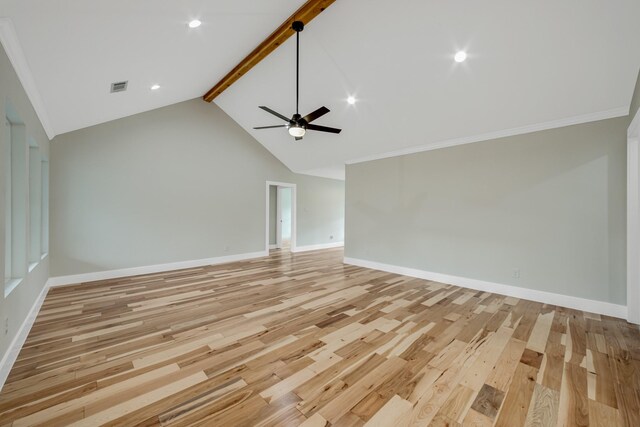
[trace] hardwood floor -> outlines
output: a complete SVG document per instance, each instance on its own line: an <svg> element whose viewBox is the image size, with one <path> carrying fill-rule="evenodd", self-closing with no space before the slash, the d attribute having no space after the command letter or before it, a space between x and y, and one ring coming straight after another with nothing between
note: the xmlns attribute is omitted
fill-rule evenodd
<svg viewBox="0 0 640 427"><path fill-rule="evenodd" d="M341 264L341 249L299 254L278 253L257 260L56 288L52 288L0 395L0 425L92 426L109 425L234 426L238 425L371 426L433 425L438 426L640 426L640 335L638 328L618 319Z"/></svg>

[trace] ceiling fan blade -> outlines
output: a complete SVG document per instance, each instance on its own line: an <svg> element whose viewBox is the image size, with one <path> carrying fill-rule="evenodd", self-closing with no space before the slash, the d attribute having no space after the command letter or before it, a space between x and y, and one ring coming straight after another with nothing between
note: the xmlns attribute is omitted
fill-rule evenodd
<svg viewBox="0 0 640 427"><path fill-rule="evenodd" d="M295 140L298 141L304 139L301 137L295 137Z"/></svg>
<svg viewBox="0 0 640 427"><path fill-rule="evenodd" d="M255 127L252 129L262 129L277 128L281 128L289 126L287 125L274 125L272 126L267 126Z"/></svg>
<svg viewBox="0 0 640 427"><path fill-rule="evenodd" d="M279 113L265 106L260 106L258 107L264 110L288 122L290 121L290 119Z"/></svg>
<svg viewBox="0 0 640 427"><path fill-rule="evenodd" d="M306 127L307 130L311 130L325 132L334 133L339 134L341 131L341 129L334 128L316 125L310 124L309 123Z"/></svg>
<svg viewBox="0 0 640 427"><path fill-rule="evenodd" d="M323 106L313 112L302 118L308 123L312 123L311 122L331 111L329 109Z"/></svg>

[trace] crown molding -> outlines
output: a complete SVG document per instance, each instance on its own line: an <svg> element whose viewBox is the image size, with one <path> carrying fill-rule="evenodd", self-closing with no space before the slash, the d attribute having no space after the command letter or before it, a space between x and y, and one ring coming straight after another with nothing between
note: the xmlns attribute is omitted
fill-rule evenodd
<svg viewBox="0 0 640 427"><path fill-rule="evenodd" d="M623 107L556 120L498 131L447 140L415 146L408 147L403 149L380 153L351 160L346 161L345 164L348 165L411 154L438 149L513 136L553 129L596 121L625 116L629 114L629 106Z"/></svg>
<svg viewBox="0 0 640 427"><path fill-rule="evenodd" d="M0 17L0 41L36 113L46 134L51 141L55 135L41 97L37 88L27 61L20 44L12 21L6 17Z"/></svg>

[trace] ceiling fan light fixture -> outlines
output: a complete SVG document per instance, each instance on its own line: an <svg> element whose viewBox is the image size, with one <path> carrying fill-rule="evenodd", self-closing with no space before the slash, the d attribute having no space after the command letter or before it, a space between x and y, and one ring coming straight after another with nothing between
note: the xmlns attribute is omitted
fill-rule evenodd
<svg viewBox="0 0 640 427"><path fill-rule="evenodd" d="M200 20L196 19L194 19L188 23L189 28L194 29L198 27L202 24Z"/></svg>
<svg viewBox="0 0 640 427"><path fill-rule="evenodd" d="M291 119L265 106L259 106L259 108L279 118L287 123L279 125L254 127L254 129L287 128L289 134L294 137L296 141L300 140L305 134L307 129L320 132L327 132L337 134L341 133L341 129L313 124L312 122L330 112L329 109L323 106L310 113L303 117L299 113L299 44L300 32L304 29L304 25L302 21L293 21L292 28L296 33L296 112Z"/></svg>
<svg viewBox="0 0 640 427"><path fill-rule="evenodd" d="M297 125L292 125L294 126L289 127L288 131L291 136L299 138L304 136L306 132L305 128Z"/></svg>

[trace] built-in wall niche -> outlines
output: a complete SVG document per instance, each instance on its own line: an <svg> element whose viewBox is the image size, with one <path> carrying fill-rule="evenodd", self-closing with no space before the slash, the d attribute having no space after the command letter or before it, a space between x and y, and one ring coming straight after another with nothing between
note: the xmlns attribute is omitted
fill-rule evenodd
<svg viewBox="0 0 640 427"><path fill-rule="evenodd" d="M33 269L41 259L42 253L41 247L42 237L42 174L42 159L38 145L33 138L29 138L28 166L29 170L29 226L28 230L29 238L29 270Z"/></svg>
<svg viewBox="0 0 640 427"><path fill-rule="evenodd" d="M4 279L5 287L12 277L12 216L11 193L12 186L11 183L11 144L12 126L8 118L5 118L3 132L5 133L2 146L4 163L3 166L4 174L3 178L4 182L4 206L5 210L4 215Z"/></svg>
<svg viewBox="0 0 640 427"><path fill-rule="evenodd" d="M49 161L41 154L41 225L40 229L41 235L40 254L42 258L48 254L49 248Z"/></svg>
<svg viewBox="0 0 640 427"><path fill-rule="evenodd" d="M9 105L6 111L1 148L3 152L4 210L4 227L5 231L4 248L4 295L9 295L22 281L25 276L35 268L48 251L49 175L49 165L35 139L28 135L28 130L18 114Z"/></svg>
<svg viewBox="0 0 640 427"><path fill-rule="evenodd" d="M28 248L27 244L28 212L28 157L26 129L24 124L10 108L4 122L5 131L3 147L5 163L4 167L5 171L4 177L5 185L4 191L5 219L5 251L4 269L5 283L5 296L15 289L27 273L27 262Z"/></svg>

